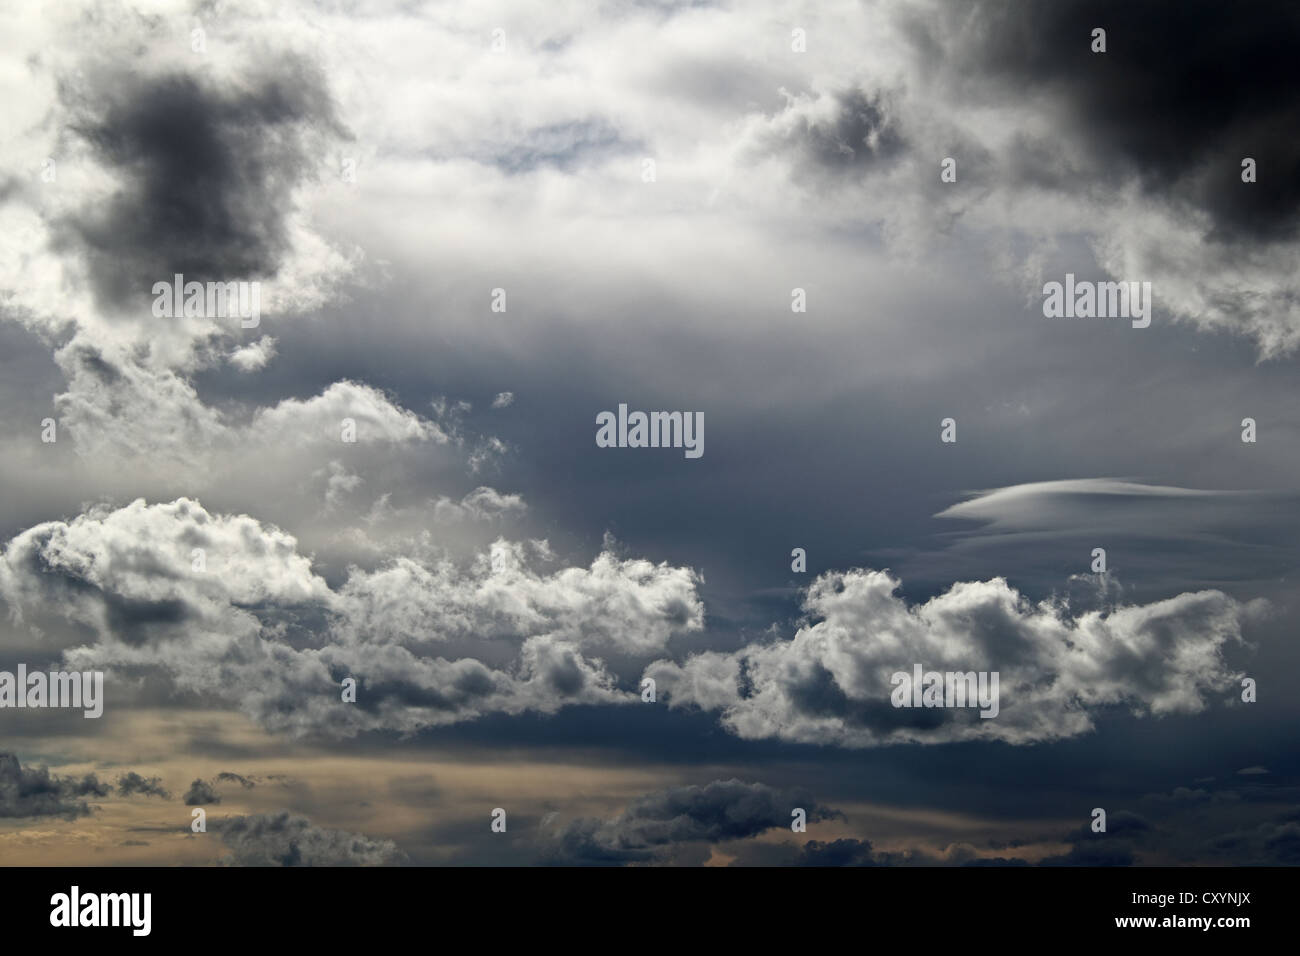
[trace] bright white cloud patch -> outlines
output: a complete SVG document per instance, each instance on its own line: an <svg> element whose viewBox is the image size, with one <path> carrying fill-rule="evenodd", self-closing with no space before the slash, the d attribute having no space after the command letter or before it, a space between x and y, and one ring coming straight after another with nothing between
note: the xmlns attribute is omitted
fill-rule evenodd
<svg viewBox="0 0 1300 956"><path fill-rule="evenodd" d="M184 498L173 503L96 509L69 522L48 522L15 536L0 559L0 594L21 619L50 628L62 621L80 625L91 637L65 636L66 658L75 666L137 674L241 708L274 730L334 736L381 729L411 732L493 713L554 712L569 704L635 701L592 652L659 653L673 633L700 629L703 615L691 570L601 554L590 566L540 574L527 567L529 548L500 541L477 563L465 569L445 560L431 565L404 558L370 573L355 569L337 590L315 574L293 537L247 516L214 515ZM358 682L357 703L343 703L340 683L349 676Z"/></svg>
<svg viewBox="0 0 1300 956"><path fill-rule="evenodd" d="M749 645L734 653L707 652L676 662L662 659L646 670L674 707L692 706L719 713L723 725L740 737L862 747L896 743L937 743L977 739L1023 744L1078 735L1092 729L1094 713L1105 707L1123 707L1138 715L1191 714L1232 695L1237 677L1221 656L1225 646L1240 641L1245 607L1218 591L1188 593L1157 603L1070 616L1067 609L1047 601L1032 603L1001 579L960 583L923 604L911 606L895 593L901 582L884 572L855 570L821 575L809 589L804 608L815 622L803 625L791 640ZM995 719L982 719L974 709L898 709L891 704L891 674L911 671L918 662L927 671L1000 673L1000 711Z"/></svg>

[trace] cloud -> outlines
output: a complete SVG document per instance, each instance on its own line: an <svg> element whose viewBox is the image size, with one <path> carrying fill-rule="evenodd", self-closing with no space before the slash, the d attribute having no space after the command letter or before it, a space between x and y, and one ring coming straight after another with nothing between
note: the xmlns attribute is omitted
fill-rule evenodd
<svg viewBox="0 0 1300 956"><path fill-rule="evenodd" d="M215 779L216 782L235 782L245 789L251 789L255 787L255 782L239 774L231 772L220 772Z"/></svg>
<svg viewBox="0 0 1300 956"><path fill-rule="evenodd" d="M200 778L196 778L183 798L186 805L193 806L199 806L217 804L221 803L221 798L216 792L211 783Z"/></svg>
<svg viewBox="0 0 1300 956"><path fill-rule="evenodd" d="M1215 523L1215 509L1235 509L1238 518L1244 513L1255 514L1257 496L1249 492L1200 490L1105 478L1035 482L970 493L966 500L942 510L935 517L969 519L985 523L981 533L1002 535L1025 532L1077 533L1084 531L1100 535L1120 531L1153 534L1171 526L1178 530Z"/></svg>
<svg viewBox="0 0 1300 956"><path fill-rule="evenodd" d="M1291 266L1299 249L1295 213L1300 207L1300 152L1291 133L1300 117L1289 50L1300 37L1300 15L1285 4L1270 4L1244 31L1233 11L1207 0L1182 4L1174 17L1117 0L1020 5L997 0L968 4L942 1L900 10L895 26L912 52L909 72L918 79L900 109L904 122L932 129L955 128L979 149L949 153L933 138L925 143L935 163L945 154L959 158L958 192L973 167L982 196L960 211L965 227L989 238L992 251L1035 301L1047 273L1086 272L1091 263L1059 253L1066 237L1082 234L1099 268L1116 279L1151 281L1158 311L1206 330L1228 330L1254 338L1261 358L1276 358L1300 347L1300 282ZM1252 70L1208 81L1208 62L1250 62ZM1242 160L1255 158L1260 173L1254 183L1242 182ZM1107 52L1092 53L1092 29L1107 30ZM1037 242L1034 254L1023 254L1025 239ZM917 207L916 190L899 206Z"/></svg>
<svg viewBox="0 0 1300 956"><path fill-rule="evenodd" d="M162 784L161 778L157 776L146 778L135 772L128 772L118 778L118 796L129 796L137 793L146 796L157 796L166 801L171 798L171 794Z"/></svg>
<svg viewBox="0 0 1300 956"><path fill-rule="evenodd" d="M246 516L213 516L192 500L182 498L168 504L148 505L141 499L117 510L99 506L69 522L45 522L15 537L6 545L0 565L0 591L15 612L27 608L44 613L43 600L60 602L59 615L103 634L120 636L129 646L140 646L151 628L234 629L230 636L255 630L255 619L243 606L290 606L329 599L329 588L311 569L310 560L297 554L295 538Z"/></svg>
<svg viewBox="0 0 1300 956"><path fill-rule="evenodd" d="M461 513L473 519L486 520L512 515L518 515L527 509L521 496L513 494L503 494L490 487L480 486L463 497L459 505L455 505L445 498L439 499L435 506L435 511L448 512L455 514Z"/></svg>
<svg viewBox="0 0 1300 956"><path fill-rule="evenodd" d="M508 407L513 404L515 397L513 392L507 391L497 393L491 405L492 409L500 409Z"/></svg>
<svg viewBox="0 0 1300 956"><path fill-rule="evenodd" d="M213 826L230 853L224 862L237 866L364 866L390 865L401 862L405 857L392 841L372 838L362 834L325 828L312 823L308 818L286 811L228 818L214 822Z"/></svg>
<svg viewBox="0 0 1300 956"><path fill-rule="evenodd" d="M828 842L808 841L801 850L798 866L865 866L876 865L872 851L872 846L869 841L850 838L843 838Z"/></svg>
<svg viewBox="0 0 1300 956"><path fill-rule="evenodd" d="M1001 579L959 583L923 604L911 606L895 594L901 583L884 571L855 570L823 574L808 589L803 608L815 622L802 625L791 640L749 645L732 653L702 652L682 661L660 660L645 670L672 705L719 712L722 725L745 740L769 738L852 747L984 739L1024 744L1075 736L1091 731L1095 712L1122 705L1138 716L1198 713L1215 697L1228 698L1237 678L1221 657L1225 646L1240 642L1244 606L1217 590L1185 594L1145 606L1126 606L1074 616L1052 601L1031 602ZM928 671L994 671L1000 674L1000 713L988 720L970 708L895 708L891 702L891 675L918 664Z"/></svg>
<svg viewBox="0 0 1300 956"><path fill-rule="evenodd" d="M959 57L950 68L971 72L1017 97L1028 89L1049 102L1075 144L1114 171L1116 181L1126 172L1134 174L1145 191L1200 209L1210 217L1209 239L1248 238L1264 241L1295 238L1300 198L1294 175L1300 168L1300 150L1290 132L1300 120L1300 103L1286 84L1296 71L1288 51L1300 38L1300 14L1288 4L1271 4L1257 12L1252 29L1242 30L1236 12L1208 0L1183 3L1173 17L1117 0L1069 0L1025 6L1000 0L987 0L973 5L945 3L947 10L961 14L950 34ZM1205 72L1206 62L1250 62L1252 69L1209 82ZM1245 190L1240 178L1241 158L1249 154L1271 173ZM1092 53L1092 29L1107 30L1106 53Z"/></svg>
<svg viewBox="0 0 1300 956"><path fill-rule="evenodd" d="M730 866L884 867L921 866L1026 866L1028 861L1018 858L983 856L976 847L968 843L954 842L938 851L918 848L907 848L890 851L876 850L870 840L848 837L827 841L809 840L801 846L789 844L751 844L738 849Z"/></svg>
<svg viewBox="0 0 1300 956"><path fill-rule="evenodd" d="M235 349L228 354L227 360L241 371L246 372L251 372L263 369L276 355L276 340L270 336L262 336L257 342Z"/></svg>
<svg viewBox="0 0 1300 956"><path fill-rule="evenodd" d="M87 69L87 85L65 84L63 97L72 114L69 124L120 182L113 194L70 218L68 226L82 244L99 302L119 307L138 301L158 281L168 281L175 272L197 282L247 280L275 275L291 248L290 220L296 186L311 173L323 154L321 139L343 134L319 67L297 56L281 54L247 71L239 83L221 86L197 74L177 72L143 76L120 69Z"/></svg>
<svg viewBox="0 0 1300 956"><path fill-rule="evenodd" d="M23 769L16 755L9 753L0 753L0 818L59 817L70 820L91 814L92 808L82 797L107 797L111 791L109 785L101 782L94 774L88 774L79 779L51 774L47 767Z"/></svg>
<svg viewBox="0 0 1300 956"><path fill-rule="evenodd" d="M350 419L355 425L355 442L360 443L398 443L406 441L446 441L447 437L437 426L408 410L399 408L375 388L345 380L333 384L320 394L307 400L286 399L274 406L257 410L249 427L249 437L256 443L266 445L278 442L294 444L339 440L343 419Z"/></svg>
<svg viewBox="0 0 1300 956"><path fill-rule="evenodd" d="M370 572L354 568L336 589L316 574L291 535L244 515L213 515L189 498L150 506L140 499L121 509L97 508L70 521L44 523L14 537L0 556L0 593L20 619L46 627L67 621L95 635L87 644L79 634L65 636L66 657L81 669L106 669L155 678L164 687L237 705L273 730L344 735L383 729L411 732L497 713L553 713L566 705L637 701L592 653L655 654L676 633L702 629L704 611L695 592L697 577L691 570L603 553L588 568L572 567L545 574L530 570L529 548L501 540L469 567L399 558ZM357 703L343 703L340 688L345 677L358 683ZM472 498L481 508L498 497L484 493Z"/></svg>
<svg viewBox="0 0 1300 956"><path fill-rule="evenodd" d="M793 809L803 808L808 823L833 818L839 812L819 804L807 795L782 792L764 784L731 779L714 781L705 785L686 785L646 794L632 801L620 815L611 819L579 818L559 827L548 836L550 861L566 863L622 863L652 861L670 854L678 844L710 843L751 838L769 830L791 826Z"/></svg>
<svg viewBox="0 0 1300 956"><path fill-rule="evenodd" d="M882 93L869 93L859 88L850 88L825 96L796 99L774 120L769 148L781 144L793 150L801 167L811 167L814 173L840 175L860 174L888 164L904 151L906 146L888 97Z"/></svg>
<svg viewBox="0 0 1300 956"><path fill-rule="evenodd" d="M1090 823L1083 825L1066 835L1066 842L1073 844L1067 853L1044 857L1038 865L1045 866L1129 866L1136 864L1138 850L1155 835L1153 826L1141 816L1130 811L1118 810L1108 815L1106 831L1100 833L1092 831Z"/></svg>
<svg viewBox="0 0 1300 956"><path fill-rule="evenodd" d="M95 345L83 331L55 353L55 361L66 377L67 389L55 396L59 427L71 435L78 453L116 471L127 470L145 453L162 468L190 481L212 482L214 476L255 467L272 467L287 454L313 451L325 457L353 442L358 446L398 446L410 443L446 444L449 438L435 423L397 405L375 387L343 379L307 399L287 398L271 405L254 408L246 423L203 402L185 372L143 360L133 345Z"/></svg>

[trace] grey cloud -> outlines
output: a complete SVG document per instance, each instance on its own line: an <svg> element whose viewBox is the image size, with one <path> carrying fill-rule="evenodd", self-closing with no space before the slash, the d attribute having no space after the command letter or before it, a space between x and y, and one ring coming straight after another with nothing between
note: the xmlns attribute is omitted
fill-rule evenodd
<svg viewBox="0 0 1300 956"><path fill-rule="evenodd" d="M162 784L161 778L156 776L147 778L133 771L123 774L118 781L118 793L121 797L136 794L147 796L157 796L165 800L171 798L171 794Z"/></svg>
<svg viewBox="0 0 1300 956"><path fill-rule="evenodd" d="M858 169L891 159L903 150L905 143L894 118L890 115L885 97L881 94L870 95L858 88L838 93L834 98L835 109L830 120L825 122L802 117L797 127L805 142L810 158L831 169Z"/></svg>
<svg viewBox="0 0 1300 956"><path fill-rule="evenodd" d="M107 797L111 791L109 785L100 781L94 774L88 774L79 779L51 774L48 767L23 768L17 756L11 753L0 753L0 818L58 817L70 820L91 814L92 809L84 797Z"/></svg>
<svg viewBox="0 0 1300 956"><path fill-rule="evenodd" d="M1066 835L1064 841L1072 845L1066 853L1042 858L1040 866L1133 866L1138 860L1138 854L1142 847L1158 836L1153 826L1142 816L1127 810L1117 810L1107 815L1105 832L1093 832L1090 824L1084 824Z"/></svg>
<svg viewBox="0 0 1300 956"><path fill-rule="evenodd" d="M237 783L245 789L253 789L256 785L254 781L237 773L229 772L219 772L215 779L215 782L232 782Z"/></svg>
<svg viewBox="0 0 1300 956"><path fill-rule="evenodd" d="M959 127L994 158L982 179L997 188L961 212L971 229L988 230L1002 268L1035 299L1045 280L1042 270L1083 272L1095 265L1114 278L1151 281L1159 313L1208 329L1229 329L1253 337L1262 358L1278 358L1300 346L1300 319L1294 270L1300 202L1300 149L1291 133L1300 117L1292 46L1300 33L1300 15L1287 3L1263 3L1244 30L1238 12L1208 0L1181 5L1173 14L1123 0L1016 3L992 0L971 4L944 1L901 9L896 19L918 81L902 110L908 122L928 130ZM920 222L927 217L915 189L895 217ZM1068 254L1067 236L1083 235L1092 256ZM1091 32L1097 26L1107 31L1107 52L1093 54ZM1258 161L1257 181L1242 183L1242 160ZM1222 71L1224 62L1253 64L1249 69ZM1026 257L1020 242L1038 242L1038 251ZM1015 132L1008 131L998 117L1014 117Z"/></svg>
<svg viewBox="0 0 1300 956"><path fill-rule="evenodd" d="M822 174L843 175L867 171L885 165L905 152L906 144L887 92L871 92L855 87L817 97L805 96L793 99L784 112L772 120L769 147L781 146L792 151L801 167L810 168Z"/></svg>
<svg viewBox="0 0 1300 956"><path fill-rule="evenodd" d="M1250 11L1251 29L1242 29L1241 12L1209 0L1182 3L1174 12L1119 0L1016 3L986 0L977 4L945 3L943 10L955 27L947 39L954 71L1001 83L1007 96L1015 99L1029 90L1052 98L1059 115L1067 115L1074 144L1092 153L1117 181L1124 172L1135 174L1146 190L1205 211L1214 221L1212 237L1223 240L1245 237L1261 241L1295 238L1300 204L1300 149L1293 132L1300 120L1300 98L1296 94L1297 69L1292 51L1300 40L1300 11L1287 2L1262 3ZM1241 159L1255 157L1262 172L1257 182L1245 187L1241 181ZM1099 26L1107 31L1107 50L1103 55L1091 52L1091 32ZM1229 75L1216 68L1222 62L1250 65Z"/></svg>
<svg viewBox="0 0 1300 956"><path fill-rule="evenodd" d="M785 793L763 784L730 779L714 781L705 785L687 785L646 794L630 803L625 811L611 820L581 818L571 821L549 835L549 855L552 862L615 863L643 862L663 858L677 843L716 843L749 838L772 829L790 827L794 808L804 808L809 822L830 819L840 814L805 794Z"/></svg>
<svg viewBox="0 0 1300 956"><path fill-rule="evenodd" d="M842 838L831 842L808 841L801 850L798 865L807 866L860 866L875 865L870 841L847 838Z"/></svg>
<svg viewBox="0 0 1300 956"><path fill-rule="evenodd" d="M788 844L750 843L737 848L730 866L871 867L932 867L945 866L978 867L1029 866L1025 859L982 856L974 845L954 842L938 852L914 848L890 851L876 850L868 839L845 837L829 841L809 840L801 846Z"/></svg>
<svg viewBox="0 0 1300 956"><path fill-rule="evenodd" d="M389 865L402 862L405 857L392 841L318 826L305 817L286 811L229 818L214 822L213 826L230 853L225 862L238 866L365 866Z"/></svg>
<svg viewBox="0 0 1300 956"><path fill-rule="evenodd" d="M183 798L186 805L193 806L199 806L217 804L221 803L221 798L216 792L211 783L200 778L196 778Z"/></svg>
<svg viewBox="0 0 1300 956"><path fill-rule="evenodd" d="M78 214L69 225L85 246L100 301L121 306L178 272L195 281L249 280L275 274L291 243L286 225L297 184L312 172L322 152L312 136L343 134L320 69L307 61L283 52L237 83L220 87L209 79L181 72L143 78L124 71L101 77L90 90L65 85L65 98L74 116L70 124L120 180L120 190L105 203Z"/></svg>
<svg viewBox="0 0 1300 956"><path fill-rule="evenodd" d="M1132 846L1124 842L1115 842L1107 840L1104 834L1097 834L1091 842L1081 842L1074 845L1067 853L1046 857L1039 862L1041 866L1117 867L1130 866L1135 865L1136 859Z"/></svg>

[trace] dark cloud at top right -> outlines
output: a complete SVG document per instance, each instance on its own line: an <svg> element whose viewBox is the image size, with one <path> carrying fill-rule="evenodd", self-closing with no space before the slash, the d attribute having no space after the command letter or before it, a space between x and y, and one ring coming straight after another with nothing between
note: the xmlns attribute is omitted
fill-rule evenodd
<svg viewBox="0 0 1300 956"><path fill-rule="evenodd" d="M921 50L942 54L965 87L972 76L994 80L1001 95L1047 97L1049 109L1068 124L1067 138L1116 180L1135 175L1146 192L1209 215L1211 240L1281 241L1295 238L1300 200L1300 57L1300 6L1285 0L1237 6L1202 0L1173 4L1130 3L1125 0L1038 0L1021 3L985 0L976 4L945 3L944 22L914 20L911 32ZM1248 157L1257 162L1257 182L1242 183L1242 160ZM1106 52L1093 52L1093 30L1105 29Z"/></svg>

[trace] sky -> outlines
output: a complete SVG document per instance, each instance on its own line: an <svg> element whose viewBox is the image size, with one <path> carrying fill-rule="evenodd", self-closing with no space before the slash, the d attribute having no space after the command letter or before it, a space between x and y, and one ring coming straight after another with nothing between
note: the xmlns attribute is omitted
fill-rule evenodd
<svg viewBox="0 0 1300 956"><path fill-rule="evenodd" d="M0 863L15 865L1246 865L1300 863L1300 658L1293 636L1300 557L1300 140L1300 9L1289 3L970 2L136 2L0 3L0 785ZM996 717L969 707L898 707L895 676L914 669L999 676ZM101 717L74 708L5 706L3 680L19 669L104 675ZM701 421L698 447L605 447L597 420L624 407ZM1149 319L1048 314L1045 286L1069 282L1148 287ZM161 302L176 277L255 293L256 310Z"/></svg>

